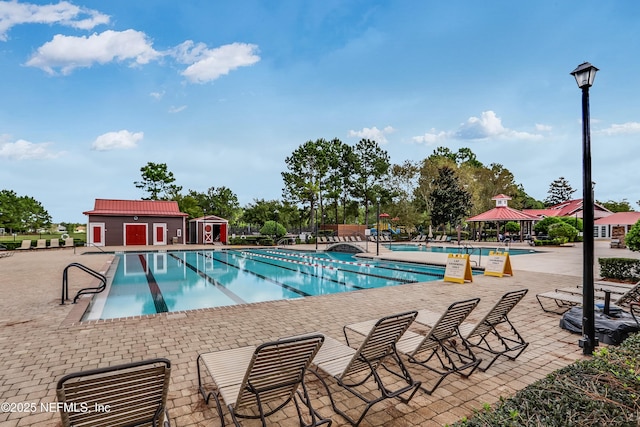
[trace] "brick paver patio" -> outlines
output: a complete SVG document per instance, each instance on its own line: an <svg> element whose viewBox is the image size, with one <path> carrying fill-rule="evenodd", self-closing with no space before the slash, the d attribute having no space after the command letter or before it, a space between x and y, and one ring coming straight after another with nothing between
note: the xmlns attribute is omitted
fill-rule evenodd
<svg viewBox="0 0 640 427"><path fill-rule="evenodd" d="M17 252L14 256L0 259L0 404L13 403L35 404L35 410L21 413L0 412L0 426L53 426L59 423L59 413L42 409L55 400L55 383L61 376L72 372L157 357L167 357L173 365L168 406L173 424L179 426L219 425L214 405L205 406L197 390L196 359L198 353L260 343L282 337L320 330L342 341L342 325L412 309L444 310L452 301L479 296L482 301L469 320L478 320L502 294L509 290L528 288L530 292L509 317L530 345L517 361L499 360L488 372L475 372L468 380L452 375L430 396L420 391L408 405L386 400L371 410L361 426L441 426L471 415L485 403L494 403L553 371L584 357L577 343L579 337L558 327L559 316L542 312L535 298L536 293L581 283L581 247L551 249L546 254L513 256L514 277L474 276L473 283L456 284L439 281L299 299L146 316L108 321L78 323L78 308L70 304L60 305L62 271L69 263L78 262L99 271L106 271L112 257L109 253L83 254L86 248ZM320 384L310 375L309 384L314 404L321 414L332 418L336 426L346 425L345 421L334 413ZM92 282L92 277L70 269L71 294ZM441 261L440 254L385 252L383 256ZM602 242L597 242L596 256L639 256L627 250L612 250ZM295 409L271 417L274 426L296 425ZM418 377L429 379L413 366L410 371Z"/></svg>

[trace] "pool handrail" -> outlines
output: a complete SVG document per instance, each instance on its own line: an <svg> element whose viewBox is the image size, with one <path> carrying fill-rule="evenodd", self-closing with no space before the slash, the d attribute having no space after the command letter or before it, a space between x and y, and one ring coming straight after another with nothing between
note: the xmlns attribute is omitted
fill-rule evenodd
<svg viewBox="0 0 640 427"><path fill-rule="evenodd" d="M74 267L78 268L83 271L100 280L102 284L97 287L89 287L80 289L76 294L73 300L74 305L80 296L85 294L98 293L102 292L106 287L107 282L106 280L106 276L79 263L71 263L63 270L61 305L65 305L65 301L69 300L68 281L68 272L69 268Z"/></svg>

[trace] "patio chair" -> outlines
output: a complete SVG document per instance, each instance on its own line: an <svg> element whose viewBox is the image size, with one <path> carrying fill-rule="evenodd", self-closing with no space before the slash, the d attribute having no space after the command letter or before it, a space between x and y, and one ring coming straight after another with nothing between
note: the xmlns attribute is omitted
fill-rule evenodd
<svg viewBox="0 0 640 427"><path fill-rule="evenodd" d="M60 242L58 238L53 238L55 239L50 239L50 243L49 248L60 248L59 242L60 244Z"/></svg>
<svg viewBox="0 0 640 427"><path fill-rule="evenodd" d="M39 239L38 238L37 243L34 249L47 249L46 243L46 239Z"/></svg>
<svg viewBox="0 0 640 427"><path fill-rule="evenodd" d="M159 358L110 367L90 370L66 375L58 381L56 391L63 427L78 426L102 426L106 427L121 426L147 425L168 427L170 424L166 406L171 367L170 360Z"/></svg>
<svg viewBox="0 0 640 427"><path fill-rule="evenodd" d="M583 297L581 293L579 294L556 291L552 291L542 293L535 295L543 311L559 314L562 314L572 307L583 304ZM623 294L617 297L613 304L619 306L626 306L633 302L640 302L640 281ZM612 293L605 291L603 292L594 292L594 298L597 300L602 300ZM550 301L555 302L555 310L544 306L543 301Z"/></svg>
<svg viewBox="0 0 640 427"><path fill-rule="evenodd" d="M447 376L456 373L465 378L470 376L483 360L476 357L466 339L460 334L459 327L478 304L481 299L475 298L452 303L442 314L426 311L416 317L416 324L421 316L420 323L426 326L429 330L425 334L407 331L397 343L397 350L408 357L409 362L420 366L439 375L435 383L430 389L422 384L420 388L428 394L432 394ZM361 334L366 328L367 322L345 326L346 329ZM434 325L429 328L429 324Z"/></svg>
<svg viewBox="0 0 640 427"><path fill-rule="evenodd" d="M31 247L32 241L30 240L22 240L21 245L21 246L15 249L20 250L28 250L32 249L32 245Z"/></svg>
<svg viewBox="0 0 640 427"><path fill-rule="evenodd" d="M472 347L491 353L493 357L485 367L479 366L480 370L484 372L489 369L498 358L503 355L513 361L530 345L523 338L508 318L508 314L523 298L527 294L528 288L505 293L477 324L464 322L460 325L459 332Z"/></svg>
<svg viewBox="0 0 640 427"><path fill-rule="evenodd" d="M365 405L357 419L347 414L345 410L339 409L326 381L316 372L311 370L319 379L326 389L334 411L343 417L354 426L358 426L371 408L377 403L387 399L396 398L405 403L411 401L421 383L413 380L397 353L396 344L399 339L406 331L417 315L416 310L384 317L376 321L372 321L372 326L364 335L364 339L357 349L344 344L330 337L325 337L325 343L312 362L315 368L334 378L339 386L362 401ZM385 369L402 380L403 385L390 389L390 385L384 382L378 371L385 361L394 359L398 366L393 369L384 364ZM375 384L375 388L366 386L372 379ZM350 409L354 409L352 405L347 404Z"/></svg>
<svg viewBox="0 0 640 427"><path fill-rule="evenodd" d="M260 419L262 426L266 426L266 418L285 407L290 401L294 402L301 426L315 426L323 424L331 425L331 419L322 419L313 408L304 381L304 376L311 361L323 344L324 337L318 334L287 338L262 344L256 347L251 346L200 354L197 358L197 367L199 391L207 404L212 396L215 400L217 409L222 425L226 425L222 408L225 403L235 425L240 427L239 418ZM213 381L215 387L214 391L207 391L203 382L202 366L206 370ZM298 397L307 410L310 423L305 424L299 403ZM297 390L302 387L302 394Z"/></svg>

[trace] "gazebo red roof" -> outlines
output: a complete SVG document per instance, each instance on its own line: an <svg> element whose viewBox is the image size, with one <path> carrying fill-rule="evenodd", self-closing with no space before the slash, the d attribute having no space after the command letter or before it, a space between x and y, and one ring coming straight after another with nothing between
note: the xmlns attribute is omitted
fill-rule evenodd
<svg viewBox="0 0 640 427"><path fill-rule="evenodd" d="M539 220L540 218L506 206L500 206L502 207L497 207L468 219L466 220L469 222L496 221L532 221Z"/></svg>

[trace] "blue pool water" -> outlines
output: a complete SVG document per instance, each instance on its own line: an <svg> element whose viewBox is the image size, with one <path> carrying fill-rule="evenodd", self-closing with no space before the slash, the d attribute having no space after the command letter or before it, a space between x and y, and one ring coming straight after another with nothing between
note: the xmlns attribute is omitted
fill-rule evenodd
<svg viewBox="0 0 640 427"><path fill-rule="evenodd" d="M480 255L484 256L489 254L490 251L503 251L508 250L509 254L513 255L529 254L537 252L535 250L512 248L508 248L501 246L494 248L466 247L454 245L449 247L445 246L429 246L414 244L409 244L395 243L393 244L385 244L384 246L392 251L417 251L430 252L462 254L467 253L471 255Z"/></svg>
<svg viewBox="0 0 640 427"><path fill-rule="evenodd" d="M294 298L427 281L440 280L444 275L444 267L407 263L359 259L345 253L323 253L277 250L228 251L191 251L148 253L130 253L118 254L116 271L110 288L101 294L96 295L89 310L83 320L106 319L167 312Z"/></svg>

